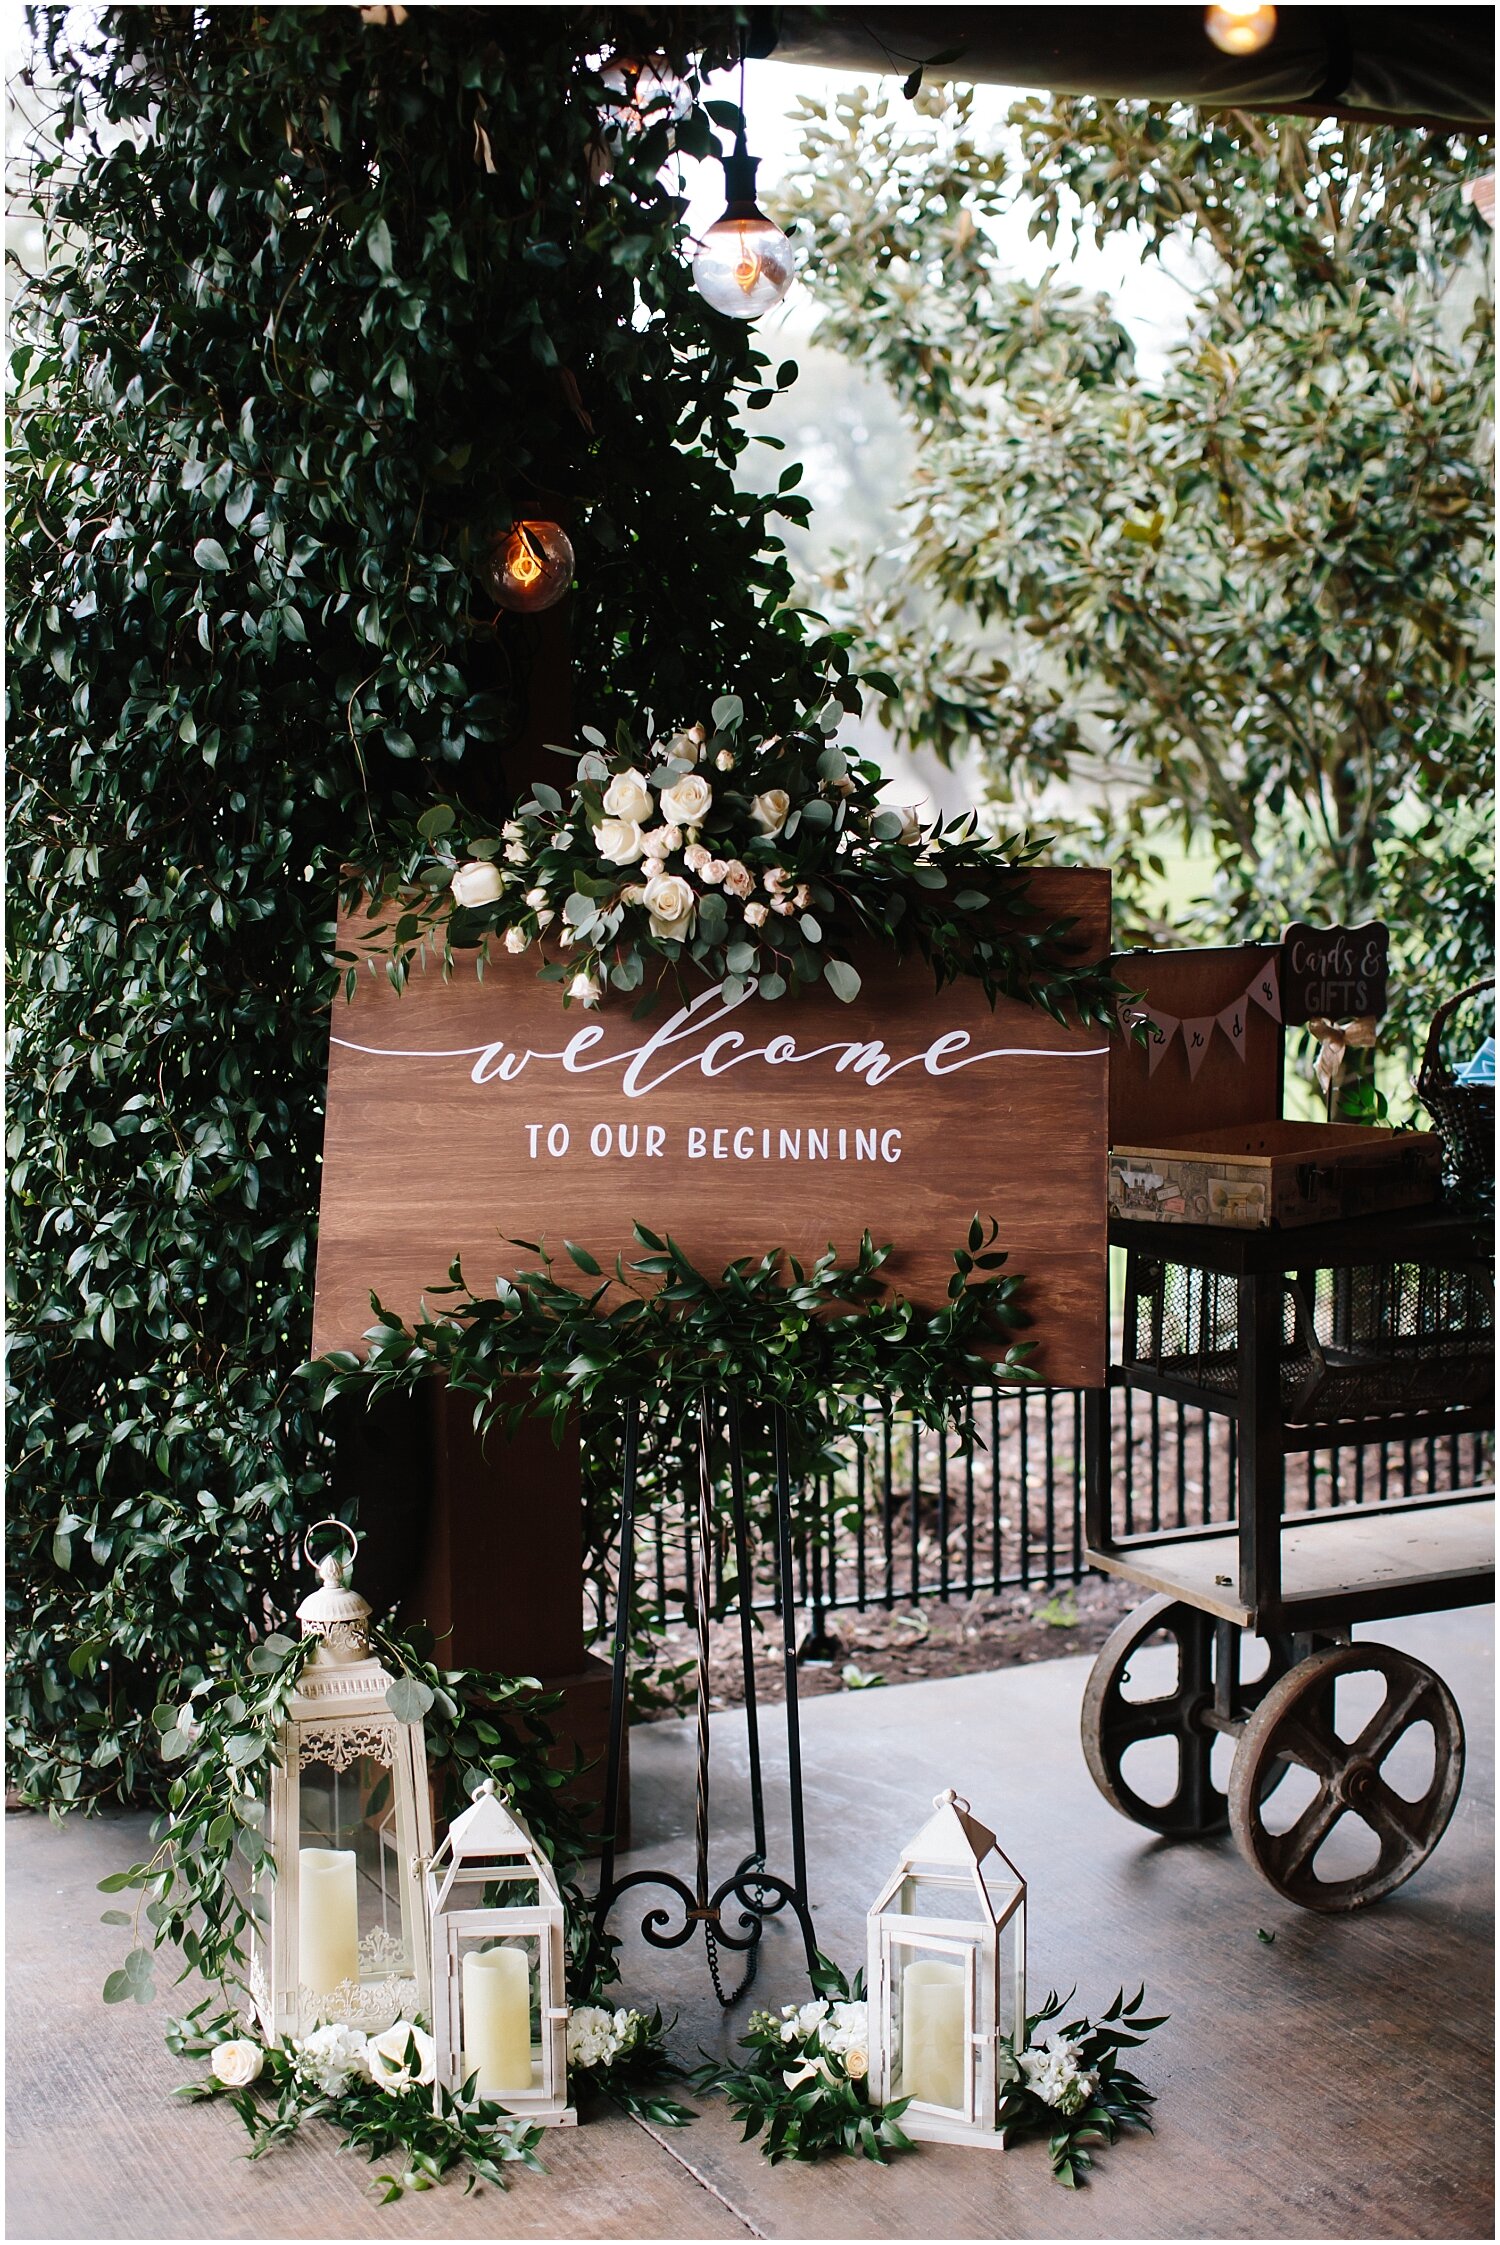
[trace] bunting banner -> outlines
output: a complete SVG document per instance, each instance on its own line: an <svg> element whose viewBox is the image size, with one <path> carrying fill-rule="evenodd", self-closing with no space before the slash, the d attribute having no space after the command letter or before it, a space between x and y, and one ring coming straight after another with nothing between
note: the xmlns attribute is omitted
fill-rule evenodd
<svg viewBox="0 0 1500 2245"><path fill-rule="evenodd" d="M1222 1010L1216 1017L1217 1026L1226 1038L1240 1060L1244 1062L1248 1016L1249 998L1242 998Z"/></svg>
<svg viewBox="0 0 1500 2245"><path fill-rule="evenodd" d="M1195 1079L1201 1067L1217 1024L1216 1016L1208 1016L1184 1019L1181 1025L1187 1054L1190 1080Z"/></svg>
<svg viewBox="0 0 1500 2245"><path fill-rule="evenodd" d="M1251 983L1246 993L1247 1000L1259 1004L1278 1024L1282 1019L1278 960L1274 955L1268 958Z"/></svg>

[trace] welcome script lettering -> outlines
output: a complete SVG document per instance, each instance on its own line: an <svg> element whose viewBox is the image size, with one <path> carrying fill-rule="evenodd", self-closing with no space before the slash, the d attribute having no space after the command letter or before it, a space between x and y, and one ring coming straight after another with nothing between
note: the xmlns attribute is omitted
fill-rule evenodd
<svg viewBox="0 0 1500 2245"><path fill-rule="evenodd" d="M480 1045L444 1048L380 1047L333 1035L333 1043L371 1057L414 1062L469 1060L472 1084L514 1084L530 1070L537 1083L549 1066L576 1078L619 1069L621 1078L609 1088L631 1100L645 1100L679 1075L695 1071L711 1081L754 1061L775 1069L831 1060L833 1071L879 1089L912 1068L938 1078L1002 1059L1097 1059L1108 1049L1104 1044L1060 1050L1007 1043L974 1051L971 1032L951 1029L898 1058L882 1039L841 1039L800 1048L794 1035L779 1032L760 1045L719 1026L754 994L727 1001L710 989L681 1007L639 1045L599 1055L607 1031L600 1023L585 1024L557 1049L516 1046L497 1038ZM679 1130L676 1148L690 1160L841 1161L896 1163L903 1157L901 1128L848 1124L829 1128L691 1124ZM670 1152L667 1127L599 1121L579 1140L594 1158L660 1159ZM520 1123L528 1159L563 1158L574 1149L574 1135L568 1123L542 1118Z"/></svg>

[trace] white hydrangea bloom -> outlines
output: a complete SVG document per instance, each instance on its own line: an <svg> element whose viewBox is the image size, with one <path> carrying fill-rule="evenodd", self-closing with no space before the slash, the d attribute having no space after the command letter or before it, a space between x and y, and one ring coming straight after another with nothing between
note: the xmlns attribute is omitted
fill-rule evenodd
<svg viewBox="0 0 1500 2245"><path fill-rule="evenodd" d="M1073 2043L1063 2035L1055 2034L1040 2046L1021 2055L1019 2063L1026 2086L1044 2103L1067 2117L1082 2111L1098 2087L1097 2073L1080 2065Z"/></svg>
<svg viewBox="0 0 1500 2245"><path fill-rule="evenodd" d="M367 2036L365 2031L337 2022L324 2025L294 2045L296 2071L301 2077L315 2084L325 2095L338 2096L356 2080L368 2077Z"/></svg>
<svg viewBox="0 0 1500 2245"><path fill-rule="evenodd" d="M853 2050L866 2051L868 2046L868 2019L867 2004L861 2002L836 2002L831 2005L828 2015L819 2030L820 2040L824 2050L836 2055L843 2055Z"/></svg>
<svg viewBox="0 0 1500 2245"><path fill-rule="evenodd" d="M644 2013L626 2008L613 2009L606 2006L587 2005L577 2007L570 2013L567 2034L569 2064L583 2071L611 2065L634 2049L645 2028L646 2022Z"/></svg>

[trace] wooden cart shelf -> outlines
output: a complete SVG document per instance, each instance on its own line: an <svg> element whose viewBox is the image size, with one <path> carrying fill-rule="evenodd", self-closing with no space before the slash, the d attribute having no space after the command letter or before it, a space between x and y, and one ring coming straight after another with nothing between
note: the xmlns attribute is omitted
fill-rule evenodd
<svg viewBox="0 0 1500 2245"><path fill-rule="evenodd" d="M1344 1509L1284 1523L1281 1535L1281 1600L1274 1614L1256 1613L1238 1594L1234 1524L1178 1538L1121 1539L1108 1551L1087 1550L1090 1565L1245 1628L1273 1620L1277 1626L1296 1627L1298 1606L1316 1607L1320 1622L1334 1624L1343 1605L1357 1606L1360 1619L1486 1602L1493 1597L1495 1506L1493 1494L1455 1495L1436 1502L1388 1503L1366 1511Z"/></svg>

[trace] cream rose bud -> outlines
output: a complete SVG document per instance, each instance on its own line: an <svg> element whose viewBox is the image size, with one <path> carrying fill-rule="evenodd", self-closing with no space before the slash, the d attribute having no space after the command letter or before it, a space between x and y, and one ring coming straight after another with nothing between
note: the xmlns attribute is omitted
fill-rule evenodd
<svg viewBox="0 0 1500 2245"><path fill-rule="evenodd" d="M498 868L489 861L476 859L466 862L455 871L449 886L455 903L462 907L479 907L495 901L503 894L504 880Z"/></svg>
<svg viewBox="0 0 1500 2245"><path fill-rule="evenodd" d="M503 854L507 862L515 864L523 864L529 862L529 852L525 844L520 842L506 844Z"/></svg>
<svg viewBox="0 0 1500 2245"><path fill-rule="evenodd" d="M800 910L805 910L812 904L811 890L804 884L799 886L794 890L793 901Z"/></svg>
<svg viewBox="0 0 1500 2245"><path fill-rule="evenodd" d="M684 853L685 863L689 871L701 876L712 862L711 853L700 844L691 844Z"/></svg>
<svg viewBox="0 0 1500 2245"><path fill-rule="evenodd" d="M659 937L681 937L686 933L692 919L696 903L695 893L690 884L679 876L662 873L647 881L644 900L651 917L652 932Z"/></svg>
<svg viewBox="0 0 1500 2245"><path fill-rule="evenodd" d="M602 803L606 817L642 824L651 814L653 806L651 794L644 774L634 767L614 776L604 793Z"/></svg>
<svg viewBox="0 0 1500 2245"><path fill-rule="evenodd" d="M704 728L699 724L672 735L666 744L665 754L673 759L690 764L696 763L700 755L706 738Z"/></svg>
<svg viewBox="0 0 1500 2245"><path fill-rule="evenodd" d="M660 805L663 816L676 826L689 826L701 823L711 808L713 797L709 782L701 774L695 772L684 775L671 786L661 790Z"/></svg>
<svg viewBox="0 0 1500 2245"><path fill-rule="evenodd" d="M620 892L620 901L629 906L640 906L645 902L645 886L637 882L625 886Z"/></svg>
<svg viewBox="0 0 1500 2245"><path fill-rule="evenodd" d="M771 909L779 915L784 916L790 916L796 908L791 898L783 896L777 896L772 903Z"/></svg>
<svg viewBox="0 0 1500 2245"><path fill-rule="evenodd" d="M513 926L505 931L503 939L505 949L513 954L523 952L528 946L530 939L527 933L519 927Z"/></svg>
<svg viewBox="0 0 1500 2245"><path fill-rule="evenodd" d="M743 899L751 894L753 886L753 875L750 870L741 860L731 860L725 864L722 876L722 885L730 894Z"/></svg>
<svg viewBox="0 0 1500 2245"><path fill-rule="evenodd" d="M508 842L524 839L524 829L519 823L513 820L508 820L503 825L501 831L503 840Z"/></svg>
<svg viewBox="0 0 1500 2245"><path fill-rule="evenodd" d="M541 887L535 887L525 892L524 902L534 910L546 906L548 899L548 891Z"/></svg>
<svg viewBox="0 0 1500 2245"><path fill-rule="evenodd" d="M642 869L649 886L650 881L665 875L665 864L663 859L654 855L648 855L643 862Z"/></svg>
<svg viewBox="0 0 1500 2245"><path fill-rule="evenodd" d="M536 911L538 929L544 929L552 924L556 916L553 910L544 906Z"/></svg>
<svg viewBox="0 0 1500 2245"><path fill-rule="evenodd" d="M248 2039L240 2038L225 2041L217 2045L210 2054L210 2069L217 2080L226 2087L239 2088L249 2086L258 2078L264 2066L264 2053L257 2043Z"/></svg>
<svg viewBox="0 0 1500 2245"><path fill-rule="evenodd" d="M641 825L633 820L608 816L594 830L596 846L601 856L608 862L619 865L633 864L643 855L644 841Z"/></svg>
<svg viewBox="0 0 1500 2245"><path fill-rule="evenodd" d="M784 825L791 807L789 794L781 788L773 788L755 796L751 805L751 817L758 828L769 836L779 833Z"/></svg>
<svg viewBox="0 0 1500 2245"><path fill-rule="evenodd" d="M758 929L764 925L768 917L768 907L760 902L753 902L746 905L744 915L747 925Z"/></svg>
<svg viewBox="0 0 1500 2245"><path fill-rule="evenodd" d="M727 862L712 858L703 873L704 880L711 885L719 885L723 883L728 869Z"/></svg>
<svg viewBox="0 0 1500 2245"><path fill-rule="evenodd" d="M735 768L736 758L733 750L726 748L717 752L715 759L716 767L722 772L727 772Z"/></svg>
<svg viewBox="0 0 1500 2245"><path fill-rule="evenodd" d="M569 998L580 1002L587 1007L596 1007L600 1002L602 991L597 979L591 972L581 971L573 976L568 986Z"/></svg>
<svg viewBox="0 0 1500 2245"><path fill-rule="evenodd" d="M391 2091L400 2091L412 2086L429 2086L435 2077L435 2047L432 2037L409 2021L400 2020L383 2033L370 2039L367 2045L367 2059L371 2080L377 2085Z"/></svg>

